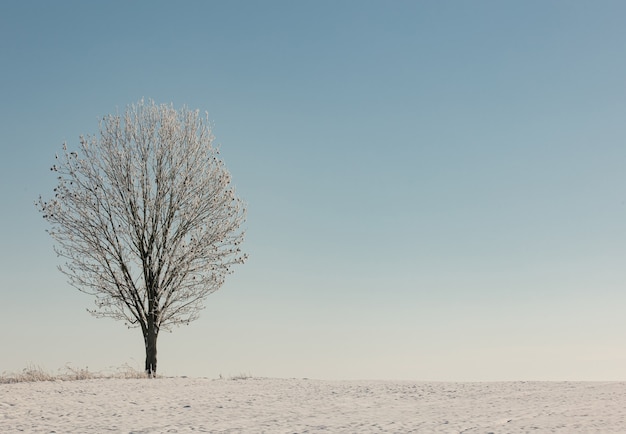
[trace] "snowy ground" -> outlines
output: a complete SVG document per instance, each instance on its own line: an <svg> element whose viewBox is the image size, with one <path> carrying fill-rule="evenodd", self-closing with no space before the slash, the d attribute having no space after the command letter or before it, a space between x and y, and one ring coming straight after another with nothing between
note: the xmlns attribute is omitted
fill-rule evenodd
<svg viewBox="0 0 626 434"><path fill-rule="evenodd" d="M164 378L155 380L109 379L0 384L0 432L83 433L119 432L124 433L212 432L221 433L487 433L559 432L564 433L626 433L626 383L544 382L484 383L435 383L360 381L323 381L300 379L266 379L220 380L178 378Z"/></svg>

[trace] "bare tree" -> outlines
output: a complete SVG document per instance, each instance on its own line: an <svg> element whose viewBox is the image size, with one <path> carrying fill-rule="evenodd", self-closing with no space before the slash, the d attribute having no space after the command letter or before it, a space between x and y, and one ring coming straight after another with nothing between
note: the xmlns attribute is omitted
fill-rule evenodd
<svg viewBox="0 0 626 434"><path fill-rule="evenodd" d="M81 291L95 296L96 309L89 311L95 316L124 320L129 327L141 327L146 351L145 371L154 375L157 367L157 339L159 332L180 324L187 324L197 318L207 296L220 288L234 264L243 263L247 256L238 248L243 239L242 225L245 215L245 207L234 191L229 173L218 156L220 151L212 145L213 139L208 120L187 108L177 111L172 107L143 101L128 107L124 115L108 115L101 120L99 136L80 137L79 152L69 151L66 145L51 170L59 174L53 199L46 201L40 197L37 206L51 226L49 232L56 242L55 251L68 262L59 269L68 276L70 284Z"/></svg>

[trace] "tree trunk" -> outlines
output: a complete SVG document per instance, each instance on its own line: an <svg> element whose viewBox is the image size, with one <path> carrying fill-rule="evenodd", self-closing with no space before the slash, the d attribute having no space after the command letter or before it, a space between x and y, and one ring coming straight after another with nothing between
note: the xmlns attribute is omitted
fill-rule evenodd
<svg viewBox="0 0 626 434"><path fill-rule="evenodd" d="M158 331L153 323L149 324L144 334L145 346L146 350L145 371L151 378L156 374L157 366L157 343Z"/></svg>

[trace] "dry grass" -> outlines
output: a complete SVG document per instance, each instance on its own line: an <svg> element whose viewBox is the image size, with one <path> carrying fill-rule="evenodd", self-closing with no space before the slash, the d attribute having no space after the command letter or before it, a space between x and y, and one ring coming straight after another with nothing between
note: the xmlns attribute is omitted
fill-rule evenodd
<svg viewBox="0 0 626 434"><path fill-rule="evenodd" d="M3 372L0 378L0 383L11 383L26 382L49 381L54 381L56 378L52 375L42 369L40 366L30 365L25 368L19 373L9 373Z"/></svg>
<svg viewBox="0 0 626 434"><path fill-rule="evenodd" d="M233 376L232 376L228 379L236 381L243 380L247 380L253 378L251 374L247 373L240 373L240 374Z"/></svg>
<svg viewBox="0 0 626 434"><path fill-rule="evenodd" d="M29 382L52 381L70 381L108 378L127 379L145 379L150 377L145 372L136 370L127 364L113 370L102 372L92 372L87 368L77 368L67 364L64 368L59 370L58 374L53 374L36 365L29 365L20 372L16 373L11 373L3 372L0 376L0 384Z"/></svg>

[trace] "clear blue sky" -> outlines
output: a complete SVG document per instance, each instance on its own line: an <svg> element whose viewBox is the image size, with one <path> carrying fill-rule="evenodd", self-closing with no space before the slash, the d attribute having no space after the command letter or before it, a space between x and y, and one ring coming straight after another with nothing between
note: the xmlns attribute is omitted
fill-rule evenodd
<svg viewBox="0 0 626 434"><path fill-rule="evenodd" d="M164 374L214 377L246 372L257 376L439 380L626 380L626 29L626 3L619 1L472 1L315 1L127 2L53 2L3 1L0 5L0 193L0 371L15 371L32 362L52 371L68 363L96 370L128 363L141 369L144 357L141 333L110 320L89 317L91 298L66 285L44 223L33 203L39 194L50 195L55 182L48 169L63 141L75 147L80 134L96 133L98 119L144 97L207 111L238 192L248 205L246 249L251 258L209 300L200 320L159 338L159 366Z"/></svg>

